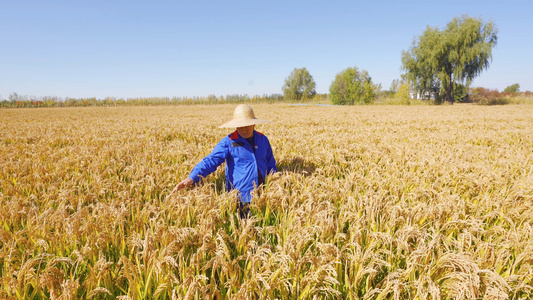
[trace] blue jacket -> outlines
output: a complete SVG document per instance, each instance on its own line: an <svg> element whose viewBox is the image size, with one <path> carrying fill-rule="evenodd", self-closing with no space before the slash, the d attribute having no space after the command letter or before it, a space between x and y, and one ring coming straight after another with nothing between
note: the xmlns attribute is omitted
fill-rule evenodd
<svg viewBox="0 0 533 300"><path fill-rule="evenodd" d="M226 178L226 186L228 190L237 189L240 193L239 197L242 202L251 202L251 193L258 184L258 170L264 179L269 173L277 172L276 164L268 138L259 132L254 131L255 155L250 144L235 131L231 134L225 137L218 143L210 154L194 167L189 177L196 183L213 172L224 162L226 162L225 176Z"/></svg>

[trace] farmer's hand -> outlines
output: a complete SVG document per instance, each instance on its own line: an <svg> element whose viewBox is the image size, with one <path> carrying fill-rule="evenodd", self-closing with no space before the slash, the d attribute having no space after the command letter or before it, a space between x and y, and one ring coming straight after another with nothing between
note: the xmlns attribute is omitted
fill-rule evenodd
<svg viewBox="0 0 533 300"><path fill-rule="evenodd" d="M176 185L177 186L173 189L172 193L174 193L179 190L192 185L195 182L190 178L186 178Z"/></svg>

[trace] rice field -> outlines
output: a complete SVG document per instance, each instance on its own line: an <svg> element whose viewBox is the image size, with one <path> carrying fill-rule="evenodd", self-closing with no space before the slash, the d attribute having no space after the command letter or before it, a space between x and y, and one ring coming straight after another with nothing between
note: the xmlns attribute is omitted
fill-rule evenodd
<svg viewBox="0 0 533 300"><path fill-rule="evenodd" d="M292 106L285 104L254 104L255 116L273 121L255 128L270 138L279 172L269 178L253 199L251 219L239 219L234 194L225 192L223 166L195 187L170 195L170 191L230 130L217 128L232 117L234 105L204 105L160 107L132 107L0 109L0 298L7 299L533 299L533 105L517 105L484 107L464 104L449 106Z"/></svg>

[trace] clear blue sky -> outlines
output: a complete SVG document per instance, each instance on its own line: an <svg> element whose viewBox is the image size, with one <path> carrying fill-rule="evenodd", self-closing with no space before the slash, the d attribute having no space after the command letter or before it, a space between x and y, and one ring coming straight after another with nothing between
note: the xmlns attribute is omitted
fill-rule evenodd
<svg viewBox="0 0 533 300"><path fill-rule="evenodd" d="M315 80L317 92L326 94L337 72L353 66L367 70L375 83L381 83L383 89L389 89L393 79L401 78L401 50L408 50L414 38L422 34L428 25L441 28L454 18L466 14L472 17L480 17L485 21L493 20L498 28L498 44L493 52L493 61L489 69L476 78L473 85L502 90L511 84L520 83L520 91L533 90L533 0L393 1L220 1L190 1L38 0L0 0L0 99L7 99L11 93L30 96L89 97L106 98L196 96L240 94L256 95L280 93L284 80L294 68L306 67Z"/></svg>

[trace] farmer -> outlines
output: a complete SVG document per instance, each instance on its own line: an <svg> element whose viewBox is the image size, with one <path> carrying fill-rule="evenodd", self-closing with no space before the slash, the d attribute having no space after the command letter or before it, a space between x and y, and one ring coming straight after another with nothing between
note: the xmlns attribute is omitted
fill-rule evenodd
<svg viewBox="0 0 533 300"><path fill-rule="evenodd" d="M235 189L239 191L238 195L239 199L238 205L239 211L241 217L246 217L250 214L249 207L254 189L258 186L264 183L265 177L271 173L277 172L276 164L268 138L261 133L254 130L255 124L265 123L270 121L257 119L251 107L245 104L241 104L236 107L234 111L234 116L232 120L220 126L220 128L237 128L234 132L225 137L216 145L211 153L195 166L188 177L177 184L173 192L192 185L213 172L224 162L226 162L225 176L226 178L226 188L229 190Z"/></svg>

